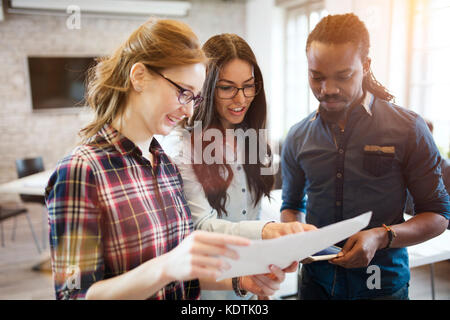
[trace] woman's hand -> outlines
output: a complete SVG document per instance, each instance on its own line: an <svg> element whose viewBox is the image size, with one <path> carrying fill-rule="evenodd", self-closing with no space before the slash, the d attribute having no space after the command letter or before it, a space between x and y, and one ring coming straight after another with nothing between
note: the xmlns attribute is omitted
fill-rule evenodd
<svg viewBox="0 0 450 320"><path fill-rule="evenodd" d="M313 225L309 224L305 224L298 222L292 222L280 223L270 222L265 225L262 231L262 240L276 238L286 235L294 233L309 231L318 229Z"/></svg>
<svg viewBox="0 0 450 320"><path fill-rule="evenodd" d="M271 296L280 288L280 284L285 280L285 273L293 271L288 270L297 270L298 266L298 262L293 262L292 264L283 270L276 266L272 265L269 266L271 273L250 276L240 277L240 288L247 291L251 292L259 296Z"/></svg>
<svg viewBox="0 0 450 320"><path fill-rule="evenodd" d="M242 237L202 231L195 231L186 238L174 249L164 255L164 266L163 275L169 283L176 280L183 281L199 278L217 278L223 271L230 268L229 264L222 258L225 257L233 259L238 259L239 257L236 251L226 246L231 245L245 246L250 244L250 240Z"/></svg>

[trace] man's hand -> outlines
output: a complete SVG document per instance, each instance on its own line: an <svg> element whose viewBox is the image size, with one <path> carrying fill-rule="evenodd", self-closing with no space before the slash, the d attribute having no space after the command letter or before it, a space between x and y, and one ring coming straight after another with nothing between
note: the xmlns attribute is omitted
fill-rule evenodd
<svg viewBox="0 0 450 320"><path fill-rule="evenodd" d="M375 228L359 232L348 239L343 247L341 252L339 252L337 257L329 261L330 263L338 265L345 268L358 268L367 267L370 263L377 250L383 248L387 243L387 234L385 228Z"/></svg>

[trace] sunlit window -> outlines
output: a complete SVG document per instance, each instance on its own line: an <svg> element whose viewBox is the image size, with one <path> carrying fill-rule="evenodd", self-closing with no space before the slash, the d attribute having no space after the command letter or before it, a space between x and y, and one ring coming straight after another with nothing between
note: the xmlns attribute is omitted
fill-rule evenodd
<svg viewBox="0 0 450 320"><path fill-rule="evenodd" d="M410 52L411 56L409 91L409 104L413 110L432 122L434 127L434 138L443 156L449 157L450 131L450 79L448 75L450 68L450 36L446 35L450 29L450 0L414 0L413 15L412 44Z"/></svg>
<svg viewBox="0 0 450 320"><path fill-rule="evenodd" d="M307 38L309 34L320 20L328 14L322 1L305 4L301 6L287 9L286 16L286 63L285 98L286 96L284 117L283 121L285 130L284 134L285 136L290 127L305 117L318 107L318 102L310 90L308 82L308 71L305 49Z"/></svg>

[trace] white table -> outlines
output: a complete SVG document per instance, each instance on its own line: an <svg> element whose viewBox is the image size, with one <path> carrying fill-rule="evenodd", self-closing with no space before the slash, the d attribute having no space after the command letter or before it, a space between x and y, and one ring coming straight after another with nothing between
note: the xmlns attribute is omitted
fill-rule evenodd
<svg viewBox="0 0 450 320"><path fill-rule="evenodd" d="M440 235L434 238L422 243L413 246L407 247L409 258L409 262L410 268L413 268L425 265L429 265L430 269L430 275L431 287L432 299L435 300L435 293L434 270L434 263L450 259L450 230L446 230ZM412 216L405 214L405 220L409 220Z"/></svg>
<svg viewBox="0 0 450 320"><path fill-rule="evenodd" d="M52 170L48 170L17 179L0 185L0 193L15 194L40 195L44 196L46 185L53 171Z"/></svg>
<svg viewBox="0 0 450 320"><path fill-rule="evenodd" d="M53 171L51 170L47 170L8 182L0 185L0 193L9 194L20 194L29 195L44 196L45 192L45 188L50 177ZM45 205L43 209L42 244L44 250L48 241L48 237L45 226L47 223L47 211ZM50 259L45 257L44 261L33 267L34 270L37 270L41 264L46 262ZM47 257L48 253L44 253L46 257Z"/></svg>
<svg viewBox="0 0 450 320"><path fill-rule="evenodd" d="M419 244L413 246L407 247L409 258L409 264L410 268L413 268L425 265L430 265L430 272L432 295L432 299L435 300L434 275L434 263L450 259L450 230L446 230L440 235L434 238ZM281 190L274 190L270 193L273 199L270 203L265 196L263 199L262 204L261 219L268 220L280 221L280 214L279 210L282 204L281 195ZM286 285L287 291L282 293L285 294L292 293L293 287L292 285ZM405 220L409 220L412 216L405 214L404 216ZM291 275L289 281L293 281Z"/></svg>

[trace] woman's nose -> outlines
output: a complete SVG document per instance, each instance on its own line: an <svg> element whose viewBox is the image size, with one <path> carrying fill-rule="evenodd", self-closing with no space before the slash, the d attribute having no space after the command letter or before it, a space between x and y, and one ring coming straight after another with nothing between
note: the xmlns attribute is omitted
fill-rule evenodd
<svg viewBox="0 0 450 320"><path fill-rule="evenodd" d="M190 118L193 114L193 108L194 102L192 101L190 102L181 106L182 110L185 117Z"/></svg>
<svg viewBox="0 0 450 320"><path fill-rule="evenodd" d="M246 99L246 98L244 94L243 89L239 89L234 98L234 101L237 103L241 104L245 103Z"/></svg>

